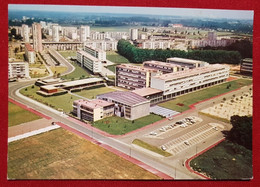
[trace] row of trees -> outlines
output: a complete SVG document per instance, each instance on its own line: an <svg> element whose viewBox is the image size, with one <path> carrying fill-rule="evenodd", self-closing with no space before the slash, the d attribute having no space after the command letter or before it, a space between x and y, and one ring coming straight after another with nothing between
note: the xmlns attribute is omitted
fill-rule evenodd
<svg viewBox="0 0 260 187"><path fill-rule="evenodd" d="M167 58L174 57L186 58L190 59L199 60L205 61L211 63L223 63L236 64L240 63L241 57L240 53L236 51L214 50L191 50L187 52L186 51L176 50L172 50L166 49L168 50L156 49L141 49L136 47L129 42L125 40L120 40L118 43L117 49L119 54L127 58L130 62L137 63L141 63L144 61L151 60L166 61Z"/></svg>

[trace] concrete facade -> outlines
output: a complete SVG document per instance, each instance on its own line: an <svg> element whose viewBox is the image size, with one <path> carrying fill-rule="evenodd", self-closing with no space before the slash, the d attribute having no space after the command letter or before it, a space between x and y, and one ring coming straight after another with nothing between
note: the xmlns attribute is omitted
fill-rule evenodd
<svg viewBox="0 0 260 187"><path fill-rule="evenodd" d="M35 63L35 57L36 59L35 55L35 52L31 45L29 44L31 43L25 43L25 56L26 60L30 63Z"/></svg>
<svg viewBox="0 0 260 187"><path fill-rule="evenodd" d="M30 78L29 73L29 66L27 62L9 62L8 65L8 77L9 79L16 78Z"/></svg>
<svg viewBox="0 0 260 187"><path fill-rule="evenodd" d="M42 43L42 38L41 25L38 23L34 23L32 24L33 40L33 47L36 52L42 52L43 48Z"/></svg>

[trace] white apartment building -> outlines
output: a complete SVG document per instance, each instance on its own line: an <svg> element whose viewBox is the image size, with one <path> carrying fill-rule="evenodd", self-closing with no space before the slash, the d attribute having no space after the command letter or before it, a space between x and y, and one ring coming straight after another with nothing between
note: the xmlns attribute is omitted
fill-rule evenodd
<svg viewBox="0 0 260 187"><path fill-rule="evenodd" d="M104 51L108 51L112 50L113 51L117 50L117 47L118 41L106 41L103 40L99 41L86 41L84 44L93 48L97 48L102 50Z"/></svg>
<svg viewBox="0 0 260 187"><path fill-rule="evenodd" d="M166 49L171 47L171 44L173 44L173 42L165 41L146 41L142 42L142 48L145 49Z"/></svg>
<svg viewBox="0 0 260 187"><path fill-rule="evenodd" d="M91 55L85 51L77 51L77 60L81 65L83 67L87 68L87 69L95 74L96 73L100 73L102 70L102 62L98 59Z"/></svg>
<svg viewBox="0 0 260 187"><path fill-rule="evenodd" d="M42 36L41 25L38 23L33 23L32 25L33 41L33 47L36 52L42 52L43 48L42 43Z"/></svg>
<svg viewBox="0 0 260 187"><path fill-rule="evenodd" d="M9 62L8 65L8 77L9 79L18 78L30 78L29 73L29 66L27 62Z"/></svg>
<svg viewBox="0 0 260 187"><path fill-rule="evenodd" d="M29 29L28 25L22 24L22 33L23 41L25 42L29 42Z"/></svg>
<svg viewBox="0 0 260 187"><path fill-rule="evenodd" d="M25 56L26 60L30 63L35 63L35 57L36 59L35 55L35 52L31 45L29 44L31 43L25 43Z"/></svg>
<svg viewBox="0 0 260 187"><path fill-rule="evenodd" d="M163 99L170 99L180 95L210 86L223 82L229 77L229 66L222 65L218 64L213 64L215 65L210 65L182 71L165 74L151 77L151 88L153 88L158 89L163 91Z"/></svg>
<svg viewBox="0 0 260 187"><path fill-rule="evenodd" d="M138 29L130 29L130 40L137 40L138 38Z"/></svg>
<svg viewBox="0 0 260 187"><path fill-rule="evenodd" d="M87 45L84 47L84 51L88 53L102 62L105 61L106 61L106 52L100 49L94 48L90 46Z"/></svg>
<svg viewBox="0 0 260 187"><path fill-rule="evenodd" d="M52 28L52 38L54 42L59 42L60 38L59 37L59 26L57 25L53 25Z"/></svg>
<svg viewBox="0 0 260 187"><path fill-rule="evenodd" d="M81 42L85 42L87 39L88 38L90 37L90 27L88 26L81 26L80 29L80 40Z"/></svg>

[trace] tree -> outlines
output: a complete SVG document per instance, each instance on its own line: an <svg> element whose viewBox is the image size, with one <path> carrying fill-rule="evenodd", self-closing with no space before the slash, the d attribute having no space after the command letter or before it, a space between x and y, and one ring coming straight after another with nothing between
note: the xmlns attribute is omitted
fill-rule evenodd
<svg viewBox="0 0 260 187"><path fill-rule="evenodd" d="M230 121L233 127L232 128L228 133L226 138L233 142L241 145L247 148L248 149L252 150L252 117L244 116L240 117L242 116L234 115L236 116L232 116Z"/></svg>

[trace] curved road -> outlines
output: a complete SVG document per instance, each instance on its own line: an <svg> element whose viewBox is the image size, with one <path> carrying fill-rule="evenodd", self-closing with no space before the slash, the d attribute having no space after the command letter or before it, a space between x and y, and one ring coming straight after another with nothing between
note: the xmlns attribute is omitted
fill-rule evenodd
<svg viewBox="0 0 260 187"><path fill-rule="evenodd" d="M70 120L59 112L38 102L24 96L19 93L19 90L24 87L34 84L35 80L31 80L29 81L19 82L15 82L9 83L9 98L10 98L38 111L48 116L52 117L54 121L58 121L98 141L99 143L108 145L113 148L150 166L176 179L202 179L202 178L188 171L183 167L181 163L177 164L179 165L174 164L167 159L162 158L151 155L146 152L136 148L132 146L114 138L107 137L92 130L92 128L88 128ZM67 74L73 71L74 67L72 68L69 62L67 71L63 73L63 75ZM175 176L177 172L177 177Z"/></svg>

